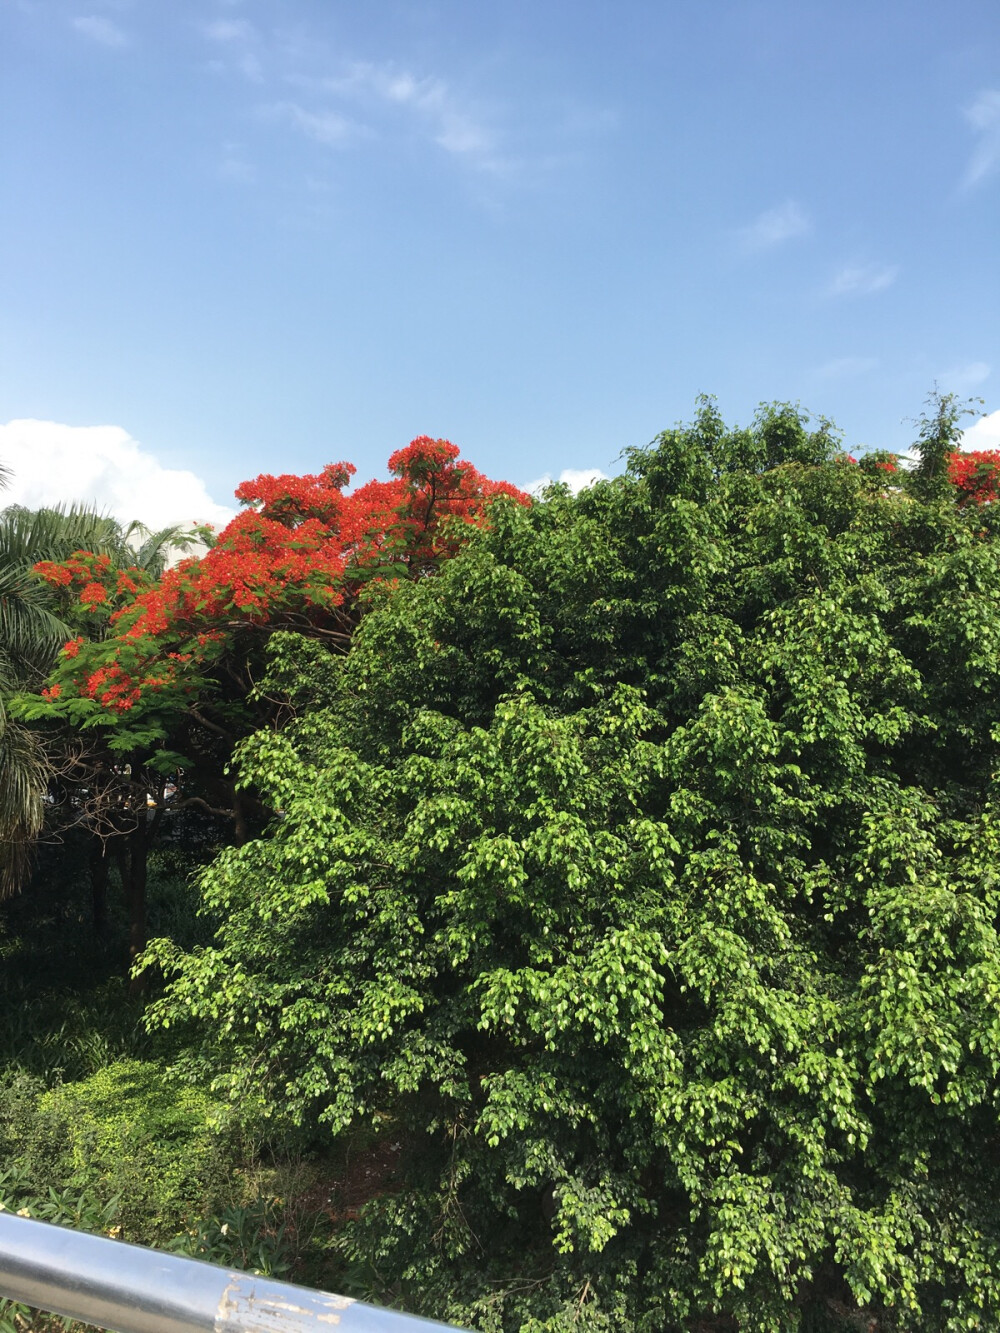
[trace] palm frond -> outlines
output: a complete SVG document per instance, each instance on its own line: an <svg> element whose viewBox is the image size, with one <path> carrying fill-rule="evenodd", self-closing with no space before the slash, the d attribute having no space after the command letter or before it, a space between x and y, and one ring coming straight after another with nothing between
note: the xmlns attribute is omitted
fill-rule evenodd
<svg viewBox="0 0 1000 1333"><path fill-rule="evenodd" d="M154 531L136 519L125 526L112 516L75 504L51 506L34 510L21 505L9 506L0 512L0 564L22 561L64 560L78 550L109 555L115 563L124 566L136 565L154 574L161 573L172 550L188 551L197 542L197 534L181 525L172 525Z"/></svg>
<svg viewBox="0 0 1000 1333"><path fill-rule="evenodd" d="M0 512L0 563L16 563L20 561L61 560L81 549L114 556L124 548L124 540L121 525L113 518L78 505L48 507L34 510L15 504Z"/></svg>
<svg viewBox="0 0 1000 1333"><path fill-rule="evenodd" d="M46 604L50 599L49 590L32 573L30 568L5 567L0 562L0 644L9 663L20 672L45 671L50 667L60 646L71 636L71 630Z"/></svg>
<svg viewBox="0 0 1000 1333"><path fill-rule="evenodd" d="M38 735L8 718L0 729L0 901L17 892L23 884L30 869L33 849L44 820L44 799L51 771Z"/></svg>
<svg viewBox="0 0 1000 1333"><path fill-rule="evenodd" d="M197 534L181 525L175 525L152 531L139 524L131 526L144 529L145 539L135 550L135 564L140 568L154 575L162 573L168 561L171 552L176 551L186 554L192 550L198 541Z"/></svg>

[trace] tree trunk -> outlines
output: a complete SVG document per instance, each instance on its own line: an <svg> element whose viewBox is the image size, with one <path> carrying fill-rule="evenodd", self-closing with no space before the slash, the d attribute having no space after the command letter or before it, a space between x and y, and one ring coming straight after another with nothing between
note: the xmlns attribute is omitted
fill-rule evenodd
<svg viewBox="0 0 1000 1333"><path fill-rule="evenodd" d="M146 898L149 833L147 816L144 811L139 817L135 829L128 835L126 855L122 859L122 868L125 872L123 884L125 895L128 923L128 947L129 992L133 997L143 994L146 988L146 979L143 973L135 974L132 970L136 960L147 944L147 915Z"/></svg>
<svg viewBox="0 0 1000 1333"><path fill-rule="evenodd" d="M107 896L110 862L107 845L104 840L95 837L92 843L90 857L90 874L92 909L92 925L95 935L102 940L106 938L108 930Z"/></svg>
<svg viewBox="0 0 1000 1333"><path fill-rule="evenodd" d="M234 839L236 846L242 846L249 840L249 826L247 816L247 805L242 792L234 789L233 794L234 828Z"/></svg>

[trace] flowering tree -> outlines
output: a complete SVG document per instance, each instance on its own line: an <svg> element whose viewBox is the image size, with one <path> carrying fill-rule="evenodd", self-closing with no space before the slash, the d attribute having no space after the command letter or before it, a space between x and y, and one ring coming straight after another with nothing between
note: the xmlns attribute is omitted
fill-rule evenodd
<svg viewBox="0 0 1000 1333"><path fill-rule="evenodd" d="M38 562L66 561L81 547L98 554L104 569L134 567L137 575L151 578L162 571L170 553L190 550L189 534L174 526L153 533L136 521L124 526L112 518L80 506L60 506L31 510L15 504L0 512L0 899L18 890L31 870L31 853L43 824L46 794L51 774L37 732L8 713L7 704L13 694L38 688L50 670L71 629L54 611L52 592L32 574Z"/></svg>
<svg viewBox="0 0 1000 1333"><path fill-rule="evenodd" d="M145 943L145 871L148 848L167 813L192 805L233 820L237 842L244 840L258 807L251 793L239 792L228 770L235 742L248 731L271 723L282 706L254 691L268 638L277 629L296 631L336 649L346 648L361 611L363 590L374 581L424 577L460 548L470 528L485 522L491 502L502 495L526 505L529 498L508 483L490 481L460 457L456 445L422 436L389 457L391 479L345 490L355 470L350 464L331 464L315 475L263 475L238 487L243 511L217 536L204 529L206 554L184 560L157 579L139 568L117 568L106 556L78 550L69 560L39 563L35 570L55 593L62 616L79 631L65 645L43 691L21 701L21 716L50 723L61 740L64 810L116 849L130 907L132 957Z"/></svg>

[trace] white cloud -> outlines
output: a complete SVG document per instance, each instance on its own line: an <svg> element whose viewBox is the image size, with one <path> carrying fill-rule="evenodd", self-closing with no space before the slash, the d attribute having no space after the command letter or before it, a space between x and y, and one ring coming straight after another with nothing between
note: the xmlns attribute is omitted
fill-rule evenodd
<svg viewBox="0 0 1000 1333"><path fill-rule="evenodd" d="M845 378L865 374L876 368L879 363L877 358L856 356L847 356L833 359L816 368L813 373L819 378L828 380Z"/></svg>
<svg viewBox="0 0 1000 1333"><path fill-rule="evenodd" d="M867 295L874 294L887 289L897 278L899 271L898 265L864 264L846 265L835 276L828 289L828 294L832 296Z"/></svg>
<svg viewBox="0 0 1000 1333"><path fill-rule="evenodd" d="M100 44L110 48L121 48L128 45L128 37L122 29L108 18L97 15L78 16L73 21L73 28L82 35Z"/></svg>
<svg viewBox="0 0 1000 1333"><path fill-rule="evenodd" d="M153 529L173 524L210 523L220 528L232 518L236 510L213 502L203 482L194 472L165 467L123 428L115 426L82 427L30 419L19 419L0 425L0 458L13 474L9 487L0 492L0 507L16 503L32 508L75 502L96 506L126 523L137 518Z"/></svg>
<svg viewBox="0 0 1000 1333"><path fill-rule="evenodd" d="M980 92L973 103L965 109L965 116L977 135L977 141L967 167L962 183L965 188L971 188L993 173L1000 164L1000 90L988 89Z"/></svg>
<svg viewBox="0 0 1000 1333"><path fill-rule="evenodd" d="M938 377L939 381L947 390L960 393L974 388L985 381L991 373L990 365L982 361L977 361L962 365L955 366L945 371Z"/></svg>
<svg viewBox="0 0 1000 1333"><path fill-rule="evenodd" d="M445 80L431 76L420 77L391 63L353 62L339 75L316 81L304 80L299 81L326 96L353 103L375 115L393 111L406 113L436 145L480 170L498 172L508 169L512 164L499 153L496 136L470 106Z"/></svg>
<svg viewBox="0 0 1000 1333"><path fill-rule="evenodd" d="M206 38L223 48L235 63L235 67L251 82L263 82L263 71L259 55L251 48L259 43L257 31L252 24L244 20L231 20L221 19L204 24L202 30ZM225 64L221 63L220 67L225 69Z"/></svg>
<svg viewBox="0 0 1000 1333"><path fill-rule="evenodd" d="M347 118L333 111L312 111L295 102L278 102L264 108L265 114L285 120L306 136L325 146L337 146L356 136L362 128Z"/></svg>
<svg viewBox="0 0 1000 1333"><path fill-rule="evenodd" d="M433 140L448 152L482 159L494 149L494 136L478 121L468 108L462 106L443 80L430 78L419 80L408 72L398 73L390 67L370 69L369 81L373 89L387 100L401 106L409 106L428 120Z"/></svg>
<svg viewBox="0 0 1000 1333"><path fill-rule="evenodd" d="M757 217L753 223L739 231L739 236L744 248L749 251L757 251L771 248L810 231L811 223L799 205L794 200L788 200L781 205L766 211Z"/></svg>
<svg viewBox="0 0 1000 1333"><path fill-rule="evenodd" d="M961 449L966 450L989 450L1000 449L1000 409L981 418L964 431L961 441Z"/></svg>
<svg viewBox="0 0 1000 1333"><path fill-rule="evenodd" d="M206 36L211 40L223 43L245 42L253 39L256 35L253 26L245 20L216 20L205 25L203 30Z"/></svg>
<svg viewBox="0 0 1000 1333"><path fill-rule="evenodd" d="M569 486L572 493L576 494L581 490L589 487L599 481L608 479L600 469L593 468L589 469L563 469L558 478L558 482ZM522 489L533 495L539 495L545 488L553 483L552 475L547 473L540 478L525 485Z"/></svg>

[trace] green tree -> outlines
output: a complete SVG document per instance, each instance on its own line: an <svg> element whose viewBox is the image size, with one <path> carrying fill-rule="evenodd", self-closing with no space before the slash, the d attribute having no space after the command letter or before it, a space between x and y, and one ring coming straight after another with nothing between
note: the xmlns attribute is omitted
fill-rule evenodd
<svg viewBox="0 0 1000 1333"><path fill-rule="evenodd" d="M223 853L201 878L205 909L223 922L212 947L186 954L162 940L148 954L171 978L149 1019L188 1031L195 1064L251 1114L345 1136L363 1128L401 1146L397 1187L371 1202L343 1242L383 1298L485 1329L681 1330L714 1318L763 1333L865 1307L886 1328L950 1331L995 1325L1000 1314L1000 1168L998 1162L1000 912L997 701L1000 688L1000 537L992 511L914 495L841 453L833 430L787 407L764 408L748 430L729 430L706 401L695 421L630 454L626 475L573 497L557 487L533 509L496 508L493 525L435 577L378 591L343 662L290 634L275 636L269 690L285 695L294 720L243 744L241 769L280 813L269 835Z"/></svg>
<svg viewBox="0 0 1000 1333"><path fill-rule="evenodd" d="M958 448L962 433L961 421L965 416L979 416L982 399L972 398L963 401L954 393L946 393L935 389L926 402L927 410L917 419L918 435L913 447L917 460L910 476L911 489L922 499L947 496L950 483L948 461Z"/></svg>

